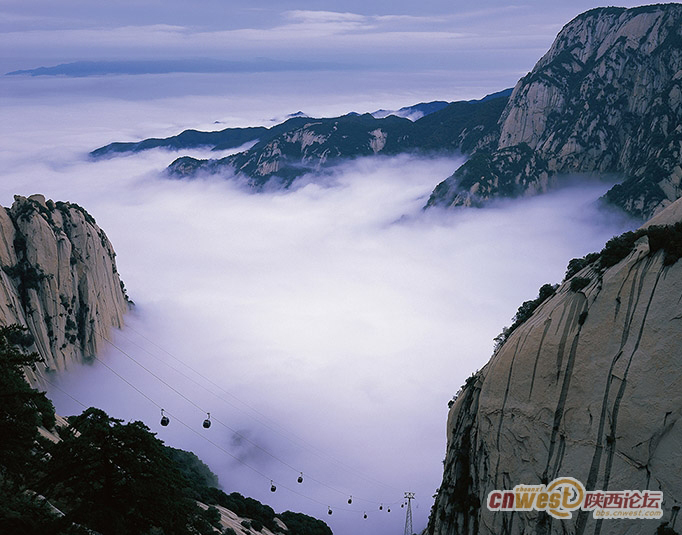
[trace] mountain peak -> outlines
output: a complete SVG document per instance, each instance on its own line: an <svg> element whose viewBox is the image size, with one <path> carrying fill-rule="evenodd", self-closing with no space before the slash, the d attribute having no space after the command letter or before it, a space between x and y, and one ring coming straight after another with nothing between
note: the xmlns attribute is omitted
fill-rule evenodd
<svg viewBox="0 0 682 535"><path fill-rule="evenodd" d="M622 174L626 180L607 194L607 199L633 215L648 218L681 196L680 182L682 172L678 166L682 134L676 126L682 124L682 10L681 4L662 4L631 9L619 8L599 8L580 15L563 27L549 50L537 63L532 71L518 82L500 119L500 137L486 139L474 149L474 157L435 190L428 204L448 206L478 204L494 197L521 195L545 191L569 174Z"/></svg>

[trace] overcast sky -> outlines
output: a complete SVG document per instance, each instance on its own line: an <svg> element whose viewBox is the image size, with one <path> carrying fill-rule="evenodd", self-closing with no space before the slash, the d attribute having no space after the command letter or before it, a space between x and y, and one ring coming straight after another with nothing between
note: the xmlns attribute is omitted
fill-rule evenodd
<svg viewBox="0 0 682 535"><path fill-rule="evenodd" d="M569 2L530 0L513 3L485 0L476 3L440 0L413 2L344 0L324 1L286 0L282 1L210 0L194 3L177 0L119 0L115 2L94 2L90 0L3 0L0 4L0 60L5 71L80 60L180 58L251 59L262 57L278 60L323 62L375 69L386 68L409 71L438 68L484 71L493 70L525 74L546 50L561 27L577 14L599 4L587 0ZM621 2L625 6L637 5L632 2Z"/></svg>

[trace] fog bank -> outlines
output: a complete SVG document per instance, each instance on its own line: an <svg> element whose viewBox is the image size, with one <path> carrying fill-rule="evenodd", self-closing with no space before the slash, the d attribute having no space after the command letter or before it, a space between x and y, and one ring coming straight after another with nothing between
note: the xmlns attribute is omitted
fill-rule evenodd
<svg viewBox="0 0 682 535"><path fill-rule="evenodd" d="M421 211L433 187L459 165L462 159L366 158L344 164L322 181L315 179L292 191L252 194L217 176L188 182L165 180L160 171L178 155L159 150L94 162L84 156L90 150L115 139L171 135L186 127L220 117L233 126L295 110L293 93L255 109L256 96L245 91L216 111L217 96L174 97L151 102L100 97L82 100L55 95L32 100L16 97L4 112L0 203L8 207L14 194L44 193L47 197L81 203L96 219L115 246L119 271L136 306L126 319L128 327L112 335L112 346L100 359L126 379L127 384L100 363L71 369L50 392L61 415L81 412L81 404L99 406L118 418L143 420L169 445L195 451L219 475L223 487L261 500L277 509L305 512L327 521L336 533L389 533L402 529L405 519L400 504L404 491L416 491L414 530L422 530L442 474L448 401L464 381L490 358L494 338L510 321L521 301L534 298L543 283L561 281L569 259L601 248L606 240L633 224L598 210L594 202L610 185L584 181L541 197L500 202L481 210ZM315 111L335 113L340 105L326 92L304 103ZM394 94L385 102L366 100L366 109L403 106L405 94ZM159 404L171 415L171 426L159 427ZM207 411L215 422L209 430L200 428ZM271 478L279 486L276 494L269 491ZM64 107L54 107L54 99L65 99ZM302 471L304 484L295 483Z"/></svg>

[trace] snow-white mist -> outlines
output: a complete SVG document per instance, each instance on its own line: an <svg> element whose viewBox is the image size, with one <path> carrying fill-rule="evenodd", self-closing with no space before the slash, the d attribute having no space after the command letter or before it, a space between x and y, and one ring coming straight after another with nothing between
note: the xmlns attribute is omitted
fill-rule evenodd
<svg viewBox="0 0 682 535"><path fill-rule="evenodd" d="M223 100L214 94L152 99L112 98L115 88L87 98L66 79L61 86L67 93L14 96L2 122L0 203L8 207L14 194L42 193L51 199L78 202L93 215L115 245L119 271L136 306L126 318L127 328L111 333L109 348L99 358L126 380L99 363L70 369L49 392L61 414L74 414L93 404L122 419L142 420L169 445L194 451L219 475L222 486L268 503L277 511L294 510L324 519L337 534L387 534L404 528L403 491L415 491L414 530L423 529L442 474L448 401L470 374L484 365L492 352L493 338L509 321L522 301L534 298L542 283L561 281L568 260L601 248L606 240L635 224L597 209L596 201L609 185L584 181L540 197L495 203L485 209L421 211L433 187L464 161L460 158L421 159L409 156L366 158L344 164L323 178L313 177L292 191L255 194L218 176L189 181L168 180L161 172L178 154L158 150L99 161L88 160L86 152L110 141L169 135L189 126L209 127L211 115L223 122L215 128L268 122L266 118L300 109L320 115L402 106L426 99L404 102L405 94L354 95L361 108L352 107L350 89L341 89L347 108L342 111L329 86L296 105L296 94L283 85L260 95L247 87ZM160 427L160 406L171 416L171 426ZM208 411L214 424L208 430L200 426ZM125 85L125 77L113 77L108 81ZM279 487L271 494L270 479ZM305 483L295 482L302 471Z"/></svg>

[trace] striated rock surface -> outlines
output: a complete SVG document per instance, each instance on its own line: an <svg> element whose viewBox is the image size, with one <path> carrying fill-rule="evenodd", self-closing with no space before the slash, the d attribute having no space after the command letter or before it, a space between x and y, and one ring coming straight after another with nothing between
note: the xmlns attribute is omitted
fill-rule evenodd
<svg viewBox="0 0 682 535"><path fill-rule="evenodd" d="M608 192L607 199L632 214L647 219L681 196L682 104L682 4L660 4L630 9L620 8L598 8L578 16L561 30L551 48L538 62L530 73L518 82L499 121L499 137L482 139L474 151L474 157L435 189L428 205L472 205L500 196L521 195L545 191L563 174L619 173L626 176L625 182Z"/></svg>
<svg viewBox="0 0 682 535"><path fill-rule="evenodd" d="M469 379L450 408L447 426L448 441L443 480L433 508L428 531L434 535L495 534L652 534L667 521L670 534L682 532L682 520L676 518L682 502L682 263L682 200L678 200L642 229L610 241L602 252L571 263L573 274L557 288L555 294L540 304L526 321L513 330L485 367ZM556 520L544 512L490 512L485 503L490 491L522 485L547 484L558 477L572 477L582 482L588 490L650 490L663 492L663 517L659 520L596 520L587 512L574 513L572 520Z"/></svg>
<svg viewBox="0 0 682 535"><path fill-rule="evenodd" d="M29 382L35 383L46 370L65 370L70 364L93 358L104 345L110 327L123 327L123 316L128 307L128 301L116 268L114 251L107 237L88 213L76 204L48 201L41 195L33 195L28 198L18 196L10 209L0 207L0 322L5 325L16 323L27 326L35 340L35 349L45 361L35 371L27 370Z"/></svg>

